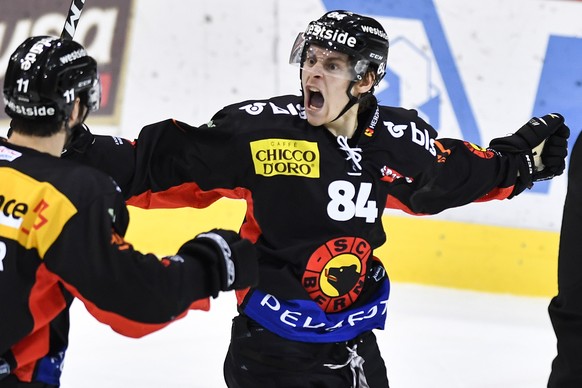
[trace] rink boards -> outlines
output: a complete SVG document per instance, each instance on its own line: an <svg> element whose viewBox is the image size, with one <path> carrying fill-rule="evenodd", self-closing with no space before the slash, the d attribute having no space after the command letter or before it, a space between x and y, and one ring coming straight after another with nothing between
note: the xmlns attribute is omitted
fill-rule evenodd
<svg viewBox="0 0 582 388"><path fill-rule="evenodd" d="M449 221L428 217L417 217L384 215L383 220L388 238L388 242L375 251L375 255L383 260L392 281L406 282L499 293L533 296L553 296L557 291L557 256L559 237L557 232ZM228 228L237 230L244 214L245 204L241 201L222 199L207 209L194 209L146 210L130 207L131 219L127 240L140 250L161 255L174 253L181 244L198 233L216 227Z"/></svg>

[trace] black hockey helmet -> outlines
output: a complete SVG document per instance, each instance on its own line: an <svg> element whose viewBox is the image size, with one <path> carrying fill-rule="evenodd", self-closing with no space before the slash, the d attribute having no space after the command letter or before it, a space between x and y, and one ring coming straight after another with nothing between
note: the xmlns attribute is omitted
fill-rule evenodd
<svg viewBox="0 0 582 388"><path fill-rule="evenodd" d="M317 20L310 22L306 30L297 37L291 53L289 63L298 64L303 67L309 45L314 44L322 48L344 53L354 60L353 67L353 81L360 80L372 64L376 72L375 87L381 81L385 74L389 47L388 35L381 24L375 19L350 12L341 10L329 11Z"/></svg>
<svg viewBox="0 0 582 388"><path fill-rule="evenodd" d="M66 121L70 117L76 96L80 98L82 104L87 107L89 112L99 109L101 91L96 61L88 55L83 46L73 40L65 40L49 36L35 36L27 39L18 47L10 57L4 81L3 92L6 113L13 118L20 118L29 120L59 122Z"/></svg>

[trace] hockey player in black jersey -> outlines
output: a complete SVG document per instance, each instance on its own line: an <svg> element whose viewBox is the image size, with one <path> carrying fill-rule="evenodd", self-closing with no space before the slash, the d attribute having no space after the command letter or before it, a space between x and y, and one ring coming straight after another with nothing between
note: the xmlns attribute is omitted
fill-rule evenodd
<svg viewBox="0 0 582 388"><path fill-rule="evenodd" d="M572 149L568 172L568 187L565 200L560 235L558 261L558 294L551 299L548 310L557 341L557 354L553 361L547 388L575 388L582 387L582 262L581 258L582 246L582 239L580 233L582 222L582 136L579 135Z"/></svg>
<svg viewBox="0 0 582 388"><path fill-rule="evenodd" d="M246 288L256 282L256 253L252 244L232 231L216 230L201 234L182 245L175 256L158 259L155 255L138 253L123 237L129 222L128 212L119 188L110 177L92 168L60 158L65 142L80 126L89 112L98 109L100 89L96 63L77 42L46 36L27 38L10 57L3 90L7 114L12 118L9 139L0 144L0 387L58 387L68 341L69 309L74 298L79 298L94 317L126 336L139 337L160 329L186 314L188 309L208 309L208 296L216 297L221 290Z"/></svg>
<svg viewBox="0 0 582 388"><path fill-rule="evenodd" d="M81 133L75 143L81 152L68 151L69 157L100 167L115 177L130 204L146 208L191 206L204 207L221 197L245 199L248 206L240 234L254 241L259 253L259 282L256 287L237 292L239 315L234 318L230 345L224 366L225 381L230 388L247 387L388 387L387 372L372 330L384 328L390 285L386 270L373 251L386 241L381 219L385 207L396 208L412 214L433 214L472 202L512 198L539 180L563 173L568 130L561 115L554 114L532 119L513 135L493 140L488 149L456 139L437 139L437 132L413 110L378 105L373 93L386 71L389 42L383 26L372 18L344 11L331 11L311 23L298 38L289 59L300 67L302 94L278 96L266 100L246 101L223 108L205 125L195 127L171 119L143 127L136 142L114 142L110 137Z"/></svg>

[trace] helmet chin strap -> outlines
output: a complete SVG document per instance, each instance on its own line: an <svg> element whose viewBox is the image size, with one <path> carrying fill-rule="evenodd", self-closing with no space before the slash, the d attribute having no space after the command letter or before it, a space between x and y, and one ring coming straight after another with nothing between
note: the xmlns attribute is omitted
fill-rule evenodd
<svg viewBox="0 0 582 388"><path fill-rule="evenodd" d="M356 83L356 81L351 81L346 91L349 101L335 119L330 122L333 122L337 120L350 109L361 100L362 97L356 97L351 94L351 90L352 88Z"/></svg>

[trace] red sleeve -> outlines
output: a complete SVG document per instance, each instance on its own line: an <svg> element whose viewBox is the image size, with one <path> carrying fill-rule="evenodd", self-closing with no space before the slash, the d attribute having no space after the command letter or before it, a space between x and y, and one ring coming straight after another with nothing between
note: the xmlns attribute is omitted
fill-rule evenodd
<svg viewBox="0 0 582 388"><path fill-rule="evenodd" d="M131 336L139 336L161 328L186 313L189 308L209 309L209 296L218 294L220 287L216 253L201 244L195 244L190 257L182 256L183 260L160 260L157 256L136 251L122 236L125 231L122 225L115 225L118 218L124 218L127 212L120 194L116 192L108 195L97 195L83 208L79 208L77 213L67 223L52 246L47 250L44 260L47 270L57 275L65 287L85 304L90 312L99 320L112 326L115 331Z"/></svg>

